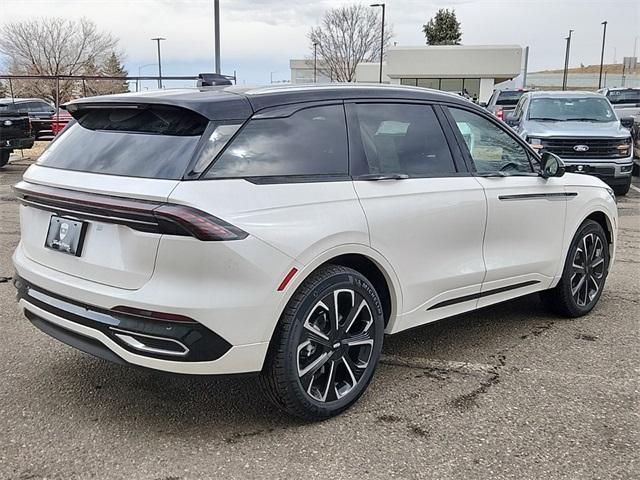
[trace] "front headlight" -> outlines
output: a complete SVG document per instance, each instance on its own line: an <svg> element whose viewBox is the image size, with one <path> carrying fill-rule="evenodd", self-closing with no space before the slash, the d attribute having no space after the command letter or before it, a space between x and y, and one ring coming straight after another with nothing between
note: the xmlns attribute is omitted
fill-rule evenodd
<svg viewBox="0 0 640 480"><path fill-rule="evenodd" d="M620 156L627 156L630 154L632 141L631 137L628 137L616 146L617 151Z"/></svg>
<svg viewBox="0 0 640 480"><path fill-rule="evenodd" d="M538 152L543 148L542 140L538 138L528 138L527 140L531 147Z"/></svg>

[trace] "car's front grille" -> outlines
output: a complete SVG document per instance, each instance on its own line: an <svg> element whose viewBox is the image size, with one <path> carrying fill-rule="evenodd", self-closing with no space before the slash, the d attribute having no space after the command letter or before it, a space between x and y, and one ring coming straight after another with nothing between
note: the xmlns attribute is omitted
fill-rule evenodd
<svg viewBox="0 0 640 480"><path fill-rule="evenodd" d="M544 148L563 158L572 159L611 158L623 158L628 156L628 149L622 155L617 147L624 143L624 139L596 139L574 138L555 138L551 139L544 139L542 142Z"/></svg>

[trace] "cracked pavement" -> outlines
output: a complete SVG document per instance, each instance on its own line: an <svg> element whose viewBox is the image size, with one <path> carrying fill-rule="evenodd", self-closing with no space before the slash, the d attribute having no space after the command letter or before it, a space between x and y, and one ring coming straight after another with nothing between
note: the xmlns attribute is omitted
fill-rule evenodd
<svg viewBox="0 0 640 480"><path fill-rule="evenodd" d="M253 378L184 378L119 366L86 355L42 334L17 312L12 283L0 283L0 376L0 479L125 479L180 480L214 478L303 478L561 479L637 479L640 456L640 404L639 400L640 348L640 192L633 190L619 204L621 226L617 259L598 307L588 316L570 321L548 314L534 295L385 338L384 357L369 390L354 407L338 418L309 425L281 415L262 397ZM12 275L10 257L19 237L18 207L8 187L19 179L29 161L19 160L0 170L0 277Z"/></svg>

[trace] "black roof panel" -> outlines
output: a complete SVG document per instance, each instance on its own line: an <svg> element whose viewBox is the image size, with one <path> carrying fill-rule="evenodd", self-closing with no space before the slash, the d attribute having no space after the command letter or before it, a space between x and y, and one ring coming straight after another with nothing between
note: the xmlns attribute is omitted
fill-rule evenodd
<svg viewBox="0 0 640 480"><path fill-rule="evenodd" d="M190 109L212 120L246 119L253 113L266 108L303 102L313 102L329 100L383 99L436 101L469 105L469 101L457 95L431 89L394 85L364 84L333 84L315 85L295 85L271 87L246 87L228 86L179 89L110 95L83 98L69 102L64 106L73 104L82 105L119 103L172 105Z"/></svg>

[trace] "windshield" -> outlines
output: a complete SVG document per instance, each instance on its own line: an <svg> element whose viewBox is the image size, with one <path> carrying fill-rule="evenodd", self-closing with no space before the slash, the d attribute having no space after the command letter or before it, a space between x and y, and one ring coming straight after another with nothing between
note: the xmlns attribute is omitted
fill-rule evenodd
<svg viewBox="0 0 640 480"><path fill-rule="evenodd" d="M607 93L607 97L612 104L636 103L640 104L640 89L627 89L623 90L612 90Z"/></svg>
<svg viewBox="0 0 640 480"><path fill-rule="evenodd" d="M611 122L617 119L609 103L605 98L585 97L578 97L574 98L566 97L561 98L536 98L531 101L529 112L529 119L543 121L570 121Z"/></svg>
<svg viewBox="0 0 640 480"><path fill-rule="evenodd" d="M521 97L525 92L524 90L514 91L501 91L496 102L496 105L516 105Z"/></svg>

